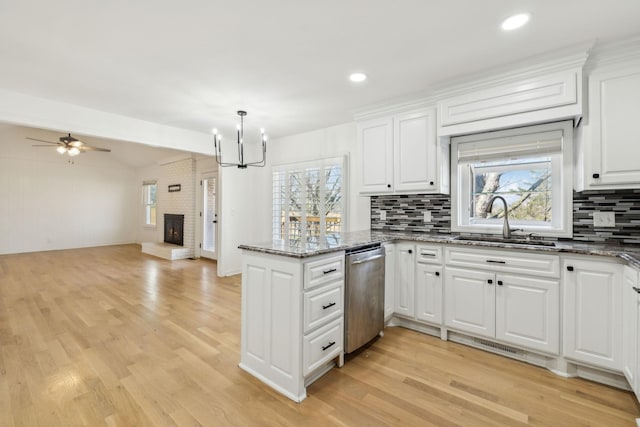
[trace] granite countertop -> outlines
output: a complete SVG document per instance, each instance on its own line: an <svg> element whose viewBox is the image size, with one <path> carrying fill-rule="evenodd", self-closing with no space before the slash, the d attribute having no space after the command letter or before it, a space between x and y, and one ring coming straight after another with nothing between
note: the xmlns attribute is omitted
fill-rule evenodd
<svg viewBox="0 0 640 427"><path fill-rule="evenodd" d="M532 244L510 243L490 241L465 240L465 237L451 234L444 234L417 232L391 232L367 230L363 231L334 233L319 241L302 243L298 241L275 240L258 244L240 245L240 249L297 258L304 258L338 251L355 249L373 244L398 241L408 241L450 244L493 248L527 250L531 250L539 252L566 253L619 257L635 267L640 268L640 245L614 245L573 241L556 241L553 246L547 246Z"/></svg>

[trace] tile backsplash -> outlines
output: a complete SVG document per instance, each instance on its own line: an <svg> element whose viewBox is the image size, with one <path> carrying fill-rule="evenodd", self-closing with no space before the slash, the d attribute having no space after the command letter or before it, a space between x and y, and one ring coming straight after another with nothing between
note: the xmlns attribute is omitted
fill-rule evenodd
<svg viewBox="0 0 640 427"><path fill-rule="evenodd" d="M573 240L608 243L640 244L640 189L636 190L611 190L574 192L573 210L574 234ZM451 233L451 210L450 195L385 195L371 197L371 228L375 230L414 232ZM615 211L616 226L612 228L602 228L594 227L592 215L594 211ZM429 223L424 222L424 211L431 211L432 219ZM380 211L386 211L386 220L380 220Z"/></svg>

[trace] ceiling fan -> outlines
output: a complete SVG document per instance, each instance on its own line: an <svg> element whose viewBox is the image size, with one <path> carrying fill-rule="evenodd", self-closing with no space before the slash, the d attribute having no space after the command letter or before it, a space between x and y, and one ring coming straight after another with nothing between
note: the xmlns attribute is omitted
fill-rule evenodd
<svg viewBox="0 0 640 427"><path fill-rule="evenodd" d="M33 145L33 147L51 147L56 146L56 150L61 154L67 154L72 157L87 151L92 151L111 152L110 149L95 147L90 146L75 138L69 133L67 136L60 137L58 142L53 142L29 137L26 138L35 141L44 142L51 145Z"/></svg>

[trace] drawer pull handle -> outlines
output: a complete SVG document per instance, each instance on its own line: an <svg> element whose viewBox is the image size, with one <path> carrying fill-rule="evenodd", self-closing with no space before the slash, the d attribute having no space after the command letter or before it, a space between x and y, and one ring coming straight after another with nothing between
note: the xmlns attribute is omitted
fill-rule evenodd
<svg viewBox="0 0 640 427"><path fill-rule="evenodd" d="M421 252L420 255L423 256L429 256L434 257L437 255L434 253Z"/></svg>
<svg viewBox="0 0 640 427"><path fill-rule="evenodd" d="M322 346L322 350L325 351L337 343L334 341L333 341L331 342L327 345L326 346Z"/></svg>
<svg viewBox="0 0 640 427"><path fill-rule="evenodd" d="M493 284L493 280L491 279L489 279L487 280L488 284Z"/></svg>
<svg viewBox="0 0 640 427"><path fill-rule="evenodd" d="M336 305L336 303L335 302L331 302L331 303L325 306L325 305L322 306L323 310L325 310L331 307Z"/></svg>
<svg viewBox="0 0 640 427"><path fill-rule="evenodd" d="M636 287L632 287L632 288L635 292L640 294L640 288Z"/></svg>
<svg viewBox="0 0 640 427"><path fill-rule="evenodd" d="M487 263L505 264L506 264L506 261L500 260L486 260Z"/></svg>
<svg viewBox="0 0 640 427"><path fill-rule="evenodd" d="M503 281L499 280L498 279L497 283L500 287L501 286L503 285Z"/></svg>
<svg viewBox="0 0 640 427"><path fill-rule="evenodd" d="M574 271L574 267L572 266L567 266L567 270L571 272L572 271Z"/></svg>
<svg viewBox="0 0 640 427"><path fill-rule="evenodd" d="M327 275L326 274L332 273L337 271L337 269L335 268L331 269L325 270L324 269L323 274Z"/></svg>
<svg viewBox="0 0 640 427"><path fill-rule="evenodd" d="M436 271L435 274L435 276L440 276L440 273Z"/></svg>

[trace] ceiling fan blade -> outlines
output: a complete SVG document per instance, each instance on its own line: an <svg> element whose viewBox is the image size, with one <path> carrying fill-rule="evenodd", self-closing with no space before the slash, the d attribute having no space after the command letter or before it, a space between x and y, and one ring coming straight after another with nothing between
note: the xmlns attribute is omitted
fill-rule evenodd
<svg viewBox="0 0 640 427"><path fill-rule="evenodd" d="M82 151L94 151L107 152L111 152L111 150L109 149L102 148L89 146L85 145L81 145L83 146L77 147Z"/></svg>
<svg viewBox="0 0 640 427"><path fill-rule="evenodd" d="M50 145L32 145L32 147L40 147L53 148L57 148Z"/></svg>
<svg viewBox="0 0 640 427"><path fill-rule="evenodd" d="M57 142L53 142L39 139L35 138L27 137L25 138L27 139L40 142L44 142L50 144L59 145L59 143Z"/></svg>

